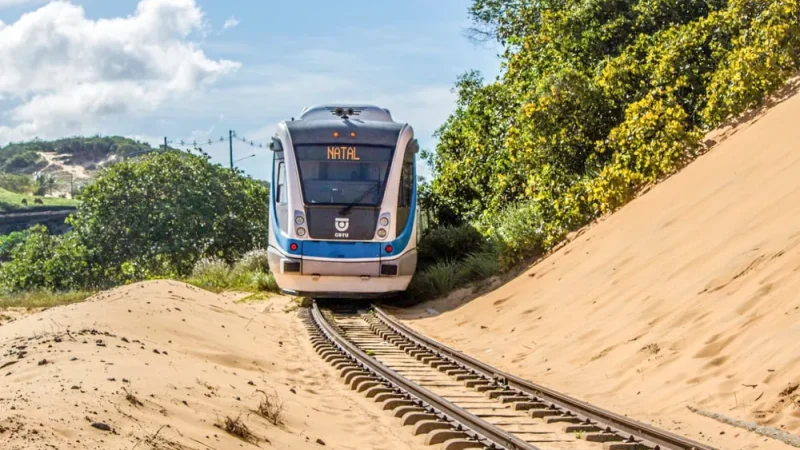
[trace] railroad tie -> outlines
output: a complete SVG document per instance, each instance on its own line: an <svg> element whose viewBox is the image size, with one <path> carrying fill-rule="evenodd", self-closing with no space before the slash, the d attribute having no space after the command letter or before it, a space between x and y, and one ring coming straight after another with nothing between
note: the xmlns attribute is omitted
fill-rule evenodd
<svg viewBox="0 0 800 450"><path fill-rule="evenodd" d="M563 428L565 433L594 433L602 431L601 429L593 425L589 424L568 424Z"/></svg>
<svg viewBox="0 0 800 450"><path fill-rule="evenodd" d="M397 399L391 398L384 401L382 410L393 410L400 407L405 406L416 406L415 402L405 399Z"/></svg>
<svg viewBox="0 0 800 450"><path fill-rule="evenodd" d="M530 417L535 418L543 418L555 416L560 416L562 413L557 410L553 409L529 409L528 412Z"/></svg>
<svg viewBox="0 0 800 450"><path fill-rule="evenodd" d="M407 414L403 417L402 425L405 426L411 425L415 425L419 422L426 420L431 421L437 418L435 414L424 412L415 412Z"/></svg>
<svg viewBox="0 0 800 450"><path fill-rule="evenodd" d="M498 399L499 397L508 396L513 396L518 395L517 392L509 390L494 390L496 391L492 391L488 392L487 396L491 399Z"/></svg>
<svg viewBox="0 0 800 450"><path fill-rule="evenodd" d="M466 380L465 385L466 387L471 388L475 388L479 386L489 386L491 382L489 380L483 379L476 379L474 380Z"/></svg>
<svg viewBox="0 0 800 450"><path fill-rule="evenodd" d="M429 433L426 438L425 443L426 445L430 445L441 444L448 440L459 439L467 439L468 437L465 433L449 429L443 429L439 430L435 430Z"/></svg>
<svg viewBox="0 0 800 450"><path fill-rule="evenodd" d="M622 437L610 432L599 432L595 433L589 433L584 436L584 439L588 442L601 442L605 443L610 442L619 442L624 440Z"/></svg>
<svg viewBox="0 0 800 450"><path fill-rule="evenodd" d="M604 450L638 450L642 449L646 447L634 442L604 442L603 445Z"/></svg>
<svg viewBox="0 0 800 450"><path fill-rule="evenodd" d="M539 402L535 402L527 401L523 400L523 401L516 402L513 406L513 410L524 411L534 409L544 409L548 406L546 404ZM528 400L530 399L525 399Z"/></svg>
<svg viewBox="0 0 800 450"><path fill-rule="evenodd" d="M415 424L412 432L414 436L417 436L424 433L429 433L435 430L443 430L452 428L449 423L437 420L422 420Z"/></svg>
<svg viewBox="0 0 800 450"><path fill-rule="evenodd" d="M391 399L400 400L406 399L406 395L396 393L388 392L383 392L375 395L374 400L377 403L382 403L386 401Z"/></svg>
<svg viewBox="0 0 800 450"><path fill-rule="evenodd" d="M407 405L405 406L401 406L397 408L393 411L393 416L399 418L403 419L407 415L413 413L425 413L425 409L416 405L412 406Z"/></svg>
<svg viewBox="0 0 800 450"><path fill-rule="evenodd" d="M363 392L376 387L382 386L382 385L379 381L375 380L373 380L369 381L363 382L358 385L356 389L357 392Z"/></svg>
<svg viewBox="0 0 800 450"><path fill-rule="evenodd" d="M572 416L563 414L558 416L552 417L544 417L545 422L549 424L558 423L566 423L579 424L582 422L579 418Z"/></svg>
<svg viewBox="0 0 800 450"><path fill-rule="evenodd" d="M371 387L366 390L365 396L368 398L373 398L380 394L388 393L392 393L392 389L391 389L379 384L379 385Z"/></svg>
<svg viewBox="0 0 800 450"><path fill-rule="evenodd" d="M446 441L442 444L442 450L461 450L477 448L484 448L484 445L481 443L473 440L463 439L456 438Z"/></svg>

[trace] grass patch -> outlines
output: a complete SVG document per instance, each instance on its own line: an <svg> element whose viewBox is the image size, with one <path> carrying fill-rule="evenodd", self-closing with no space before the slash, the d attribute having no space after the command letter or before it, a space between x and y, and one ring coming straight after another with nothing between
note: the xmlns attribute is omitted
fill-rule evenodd
<svg viewBox="0 0 800 450"><path fill-rule="evenodd" d="M15 294L10 294L0 297L0 308L22 307L27 308L46 308L63 305L82 302L94 294L93 292L80 291L60 292L38 291Z"/></svg>
<svg viewBox="0 0 800 450"><path fill-rule="evenodd" d="M274 295L270 292L258 292L250 295L234 302L234 303L241 304L255 303L268 300Z"/></svg>
<svg viewBox="0 0 800 450"><path fill-rule="evenodd" d="M274 425L279 426L284 424L284 404L277 395L277 393L269 394L262 390L258 390L255 392L261 395L261 399L257 408L255 411L258 415L264 418Z"/></svg>
<svg viewBox="0 0 800 450"><path fill-rule="evenodd" d="M34 210L38 207L50 207L55 206L72 207L76 207L80 205L80 201L74 199L51 197L43 197L17 193L1 188L0 189L0 211L8 212ZM34 202L39 199L42 203L40 205ZM23 199L27 201L27 205L23 204Z"/></svg>
<svg viewBox="0 0 800 450"><path fill-rule="evenodd" d="M134 394L130 392L124 387L123 386L123 390L126 394L125 400L135 407L140 407L145 405L134 395Z"/></svg>
<svg viewBox="0 0 800 450"><path fill-rule="evenodd" d="M200 288L217 293L225 291L236 291L257 293L262 292L277 292L279 289L272 273L266 271L256 255L250 257L249 262L246 258L244 264L238 263L232 267L223 260L215 258L204 258L197 262L191 275L186 282Z"/></svg>
<svg viewBox="0 0 800 450"><path fill-rule="evenodd" d="M467 256L464 260L459 263L459 275L462 280L471 281L479 281L491 277L499 272L499 268L498 259L496 253L488 252L482 253L474 253Z"/></svg>
<svg viewBox="0 0 800 450"><path fill-rule="evenodd" d="M256 437L243 422L240 417L233 419L228 416L227 415L224 423L214 425L224 430L228 433L246 442L253 444L257 443L259 441Z"/></svg>
<svg viewBox="0 0 800 450"><path fill-rule="evenodd" d="M409 292L412 296L424 299L433 298L446 295L459 286L465 281L462 271L462 263L450 260L436 263L416 273L409 286Z"/></svg>
<svg viewBox="0 0 800 450"><path fill-rule="evenodd" d="M295 311L301 308L310 308L312 304L312 299L305 297L293 297L288 305L284 309L284 313L290 313Z"/></svg>

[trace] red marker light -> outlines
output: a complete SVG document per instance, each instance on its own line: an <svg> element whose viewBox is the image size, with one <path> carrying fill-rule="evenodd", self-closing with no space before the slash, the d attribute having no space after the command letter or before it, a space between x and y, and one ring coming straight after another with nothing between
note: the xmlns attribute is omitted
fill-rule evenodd
<svg viewBox="0 0 800 450"><path fill-rule="evenodd" d="M297 251L298 247L299 246L295 243L292 243L290 246L291 251Z"/></svg>
<svg viewBox="0 0 800 450"><path fill-rule="evenodd" d="M391 253L393 251L393 247L391 245L387 245L385 248L385 250L387 253Z"/></svg>

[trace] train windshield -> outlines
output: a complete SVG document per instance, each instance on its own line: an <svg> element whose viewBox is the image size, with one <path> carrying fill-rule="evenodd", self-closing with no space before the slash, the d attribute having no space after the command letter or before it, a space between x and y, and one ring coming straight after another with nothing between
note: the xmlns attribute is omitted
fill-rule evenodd
<svg viewBox="0 0 800 450"><path fill-rule="evenodd" d="M295 150L298 162L305 204L368 206L377 206L382 198L394 150L393 147L351 144L337 145L298 145Z"/></svg>

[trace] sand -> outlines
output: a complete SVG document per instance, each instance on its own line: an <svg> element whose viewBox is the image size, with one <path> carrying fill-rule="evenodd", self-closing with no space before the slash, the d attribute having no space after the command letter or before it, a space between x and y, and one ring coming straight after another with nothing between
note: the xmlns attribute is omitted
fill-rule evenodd
<svg viewBox="0 0 800 450"><path fill-rule="evenodd" d="M693 413L691 407L800 434L800 268L800 95L795 94L755 120L727 133L729 137L678 174L665 181L614 214L580 233L573 241L511 281L471 301L461 301L464 292L399 313L414 328L498 367L590 402L725 449L780 449L792 447Z"/></svg>
<svg viewBox="0 0 800 450"><path fill-rule="evenodd" d="M418 449L424 446L374 403L352 391L340 381L336 372L313 351L297 311L284 312L294 304L288 298L277 296L263 302L237 305L235 295L219 296L173 281L153 281L123 287L98 295L84 303L54 308L0 323L0 449L231 449L236 448L317 449ZM276 425L254 413L263 395L259 391L275 397L283 404L284 424ZM216 426L227 420L240 418L253 434L253 443L244 442Z"/></svg>

